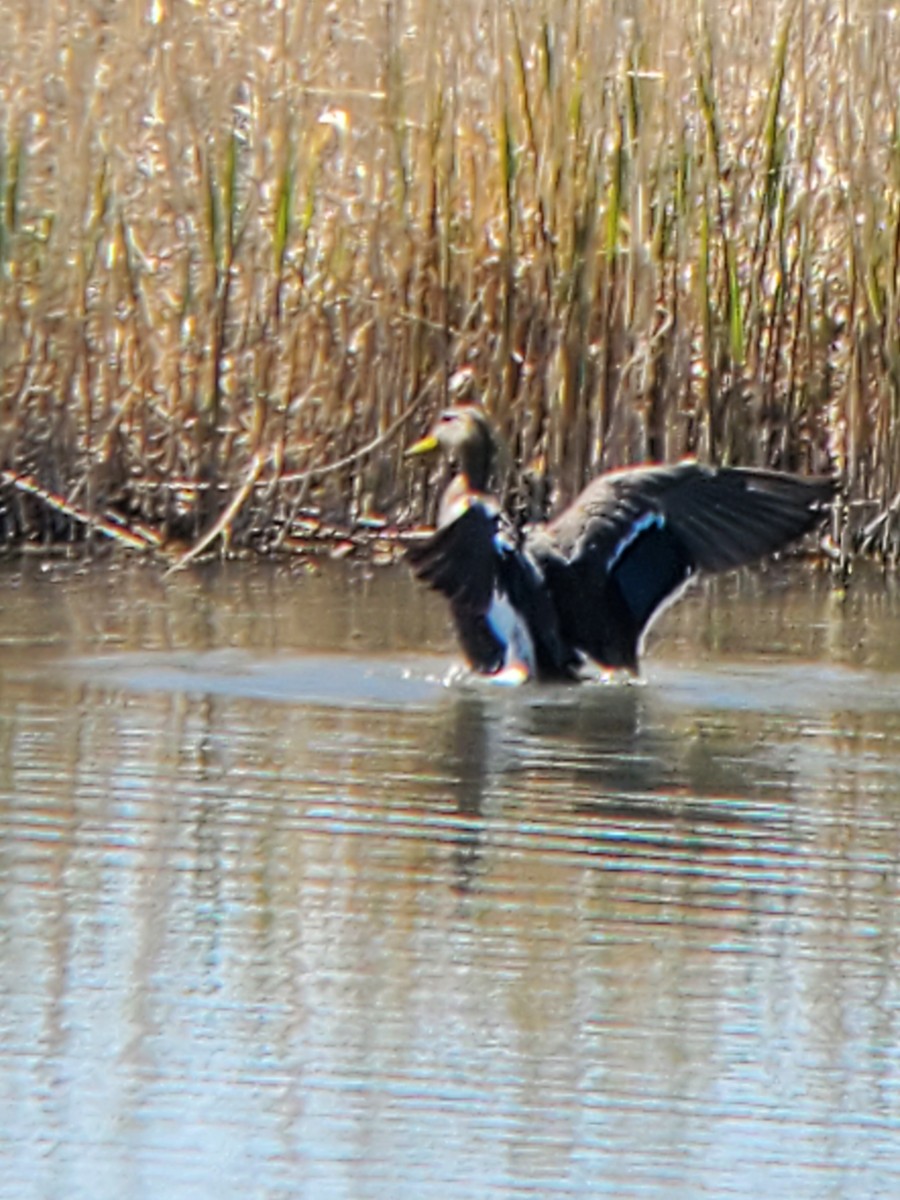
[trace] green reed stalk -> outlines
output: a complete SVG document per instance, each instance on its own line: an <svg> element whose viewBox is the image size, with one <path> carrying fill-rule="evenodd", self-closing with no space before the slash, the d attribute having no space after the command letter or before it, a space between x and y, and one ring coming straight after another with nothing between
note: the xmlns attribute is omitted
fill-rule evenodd
<svg viewBox="0 0 900 1200"><path fill-rule="evenodd" d="M705 22L701 32L702 44L698 58L697 82L698 94L706 128L708 157L711 171L711 185L715 202L716 227L721 243L724 261L726 296L726 307L731 361L739 369L745 361L742 302L738 276L736 249L726 211L724 169L714 76L712 44Z"/></svg>
<svg viewBox="0 0 900 1200"><path fill-rule="evenodd" d="M196 454L198 476L205 489L200 493L197 512L200 525L209 524L217 510L217 490L223 461L222 428L225 409L227 325L233 281L233 269L238 230L238 201L237 178L238 146L236 130L232 129L225 141L218 163L215 143L208 143L205 164L205 177L210 257L214 273L214 286L209 349L211 376L207 396L201 400L201 409L197 423L198 439Z"/></svg>
<svg viewBox="0 0 900 1200"><path fill-rule="evenodd" d="M785 131L782 110L788 52L796 4L792 4L786 13L776 45L762 133L763 151L762 175L763 185L760 194L752 256L752 278L747 325L753 330L752 359L757 364L760 359L760 341L764 330L763 299L773 228L775 222L783 236L787 185L785 173ZM783 269L783 237L778 240L778 260ZM782 292L776 285L776 296Z"/></svg>
<svg viewBox="0 0 900 1200"><path fill-rule="evenodd" d="M0 146L0 270L5 271L12 258L13 250L13 241L18 225L18 205L19 189L23 168L23 144L21 138L14 136L8 143L5 139Z"/></svg>
<svg viewBox="0 0 900 1200"><path fill-rule="evenodd" d="M515 255L514 247L515 227L515 192L517 159L513 136L505 73L501 71L498 123L499 161L499 177L502 201L503 228L503 241L501 251L501 267L502 279L499 360L494 367L499 384L499 409L505 421L508 416L512 397L511 339L514 297Z"/></svg>

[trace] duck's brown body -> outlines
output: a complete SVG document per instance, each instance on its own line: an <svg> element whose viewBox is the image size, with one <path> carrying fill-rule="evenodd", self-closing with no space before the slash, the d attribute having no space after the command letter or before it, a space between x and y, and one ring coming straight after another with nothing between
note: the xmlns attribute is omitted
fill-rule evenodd
<svg viewBox="0 0 900 1200"><path fill-rule="evenodd" d="M780 549L818 525L836 486L831 478L807 479L753 468L708 468L693 462L616 471L598 478L555 520L516 537L503 519L498 503L485 493L495 448L493 434L481 409L464 405L442 413L430 435L412 447L411 454L439 448L453 456L458 472L442 498L436 533L407 552L414 574L448 597L462 647L471 666L481 673L511 678L576 679L586 658L606 667L637 671L640 641L656 611L699 571L716 572L749 563Z"/></svg>

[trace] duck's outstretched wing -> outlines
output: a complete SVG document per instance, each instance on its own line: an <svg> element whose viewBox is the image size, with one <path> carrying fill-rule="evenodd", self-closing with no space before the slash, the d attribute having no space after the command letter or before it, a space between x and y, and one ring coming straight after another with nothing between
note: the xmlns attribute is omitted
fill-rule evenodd
<svg viewBox="0 0 900 1200"><path fill-rule="evenodd" d="M636 669L639 640L657 609L699 570L718 571L743 565L778 550L816 526L837 485L833 479L808 479L752 468L708 468L692 462L669 467L648 467L611 473L593 482L572 506L534 537L532 551L540 562L560 614L561 633L578 648L606 666Z"/></svg>
<svg viewBox="0 0 900 1200"><path fill-rule="evenodd" d="M482 503L472 503L455 519L441 526L421 542L414 542L407 547L406 557L415 576L446 596L450 601L475 612L487 612L495 583L496 567L495 539L499 525L499 511Z"/></svg>
<svg viewBox="0 0 900 1200"><path fill-rule="evenodd" d="M472 498L463 512L438 527L428 538L407 547L406 557L415 575L448 598L461 645L470 664L483 673L494 674L514 664L526 675L571 678L578 661L560 639L554 604L538 566L516 545L492 499Z"/></svg>
<svg viewBox="0 0 900 1200"><path fill-rule="evenodd" d="M495 587L497 564L495 540L499 525L499 513L493 506L471 502L461 514L441 525L423 541L407 546L406 557L414 575L445 596L449 601L462 648L470 664L480 671L494 674L504 665L505 647L487 619Z"/></svg>

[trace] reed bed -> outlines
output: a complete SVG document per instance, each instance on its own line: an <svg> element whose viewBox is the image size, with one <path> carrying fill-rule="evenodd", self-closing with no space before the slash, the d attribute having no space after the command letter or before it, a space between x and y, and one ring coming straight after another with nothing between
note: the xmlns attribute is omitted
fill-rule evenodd
<svg viewBox="0 0 900 1200"><path fill-rule="evenodd" d="M186 558L207 550L305 548L330 526L352 531L428 518L431 484L401 456L437 407L455 399L481 399L511 447L507 489L524 506L546 492L564 501L601 467L682 456L842 474L859 513L874 517L869 542L894 547L900 466L900 15L887 3L737 0L726 6L671 0L364 0L215 3L7 1L0 64L0 543L102 536Z"/></svg>

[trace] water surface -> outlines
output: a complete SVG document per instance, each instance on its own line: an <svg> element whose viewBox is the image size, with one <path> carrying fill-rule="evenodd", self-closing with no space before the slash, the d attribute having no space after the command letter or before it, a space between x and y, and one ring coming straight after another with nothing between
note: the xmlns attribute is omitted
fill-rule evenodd
<svg viewBox="0 0 900 1200"><path fill-rule="evenodd" d="M459 1200L486 1197L893 1197L900 1194L900 891L900 596L877 575L838 598L824 579L770 572L726 578L691 595L653 630L641 683L501 690L450 676L455 653L442 606L399 571L233 566L162 579L156 567L25 563L4 568L0 643L0 1196L67 1200L160 1197Z"/></svg>

